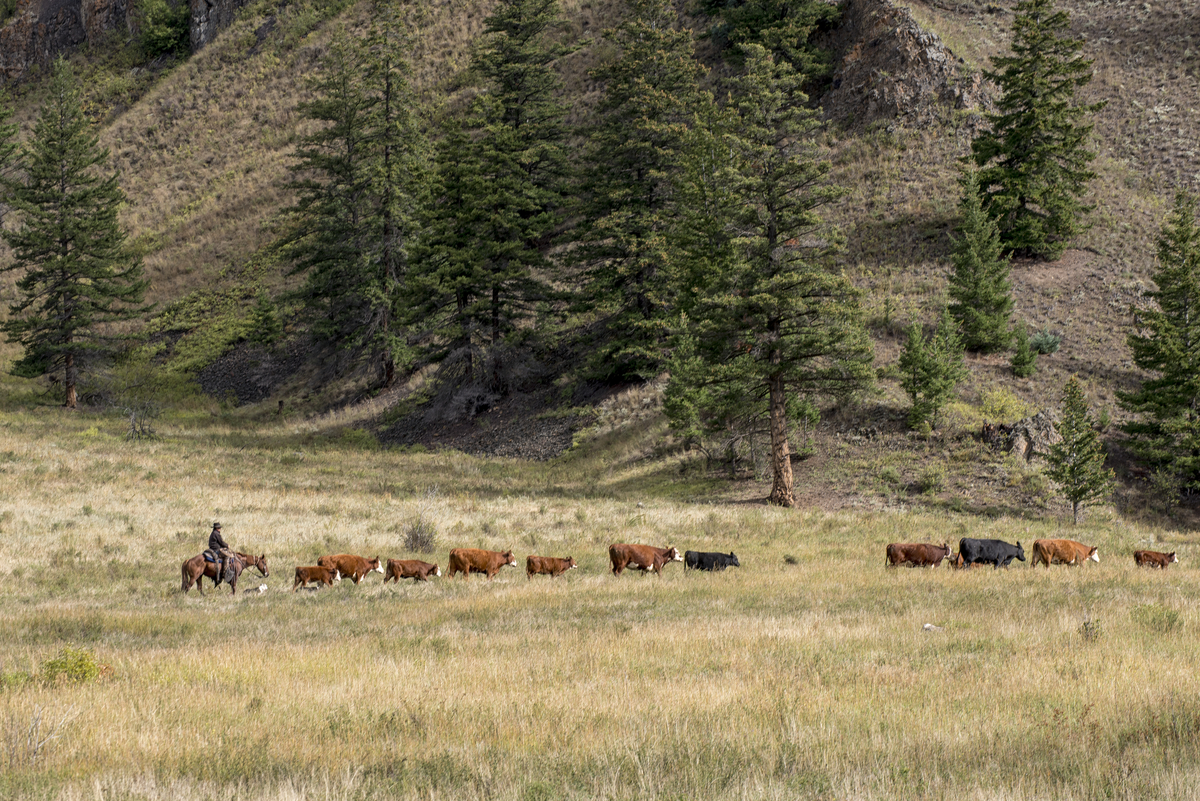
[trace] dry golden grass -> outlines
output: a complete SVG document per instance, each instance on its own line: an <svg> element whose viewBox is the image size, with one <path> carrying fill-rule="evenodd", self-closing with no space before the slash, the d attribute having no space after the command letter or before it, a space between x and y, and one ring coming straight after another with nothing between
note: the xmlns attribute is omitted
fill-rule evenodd
<svg viewBox="0 0 1200 801"><path fill-rule="evenodd" d="M288 446L289 426L259 428L260 446L229 444L246 433L214 423L167 430L162 441L138 445L120 442L118 421L44 410L0 419L0 473L7 489L0 503L0 722L70 718L39 760L2 773L0 795L17 798L572 798L1192 798L1200 770L1196 613L1187 600L1200 589L1192 541L1171 544L1183 561L1166 573L1136 570L1129 553L1163 534L1100 513L1078 533L1049 521L776 509L756 505L675 503L639 493L640 473L609 467L600 451L548 466L474 459L455 453L418 454ZM399 558L406 524L431 502L438 531L437 562L454 546L477 546L576 557L581 567L554 581L508 569L498 577L383 586L378 576L317 591L290 593L292 568L333 550ZM882 568L887 541L954 541L963 535L1023 540L1070 535L1100 546L1102 563L1077 569L950 572ZM238 592L179 593L179 562L200 549L215 517L236 547L268 554L270 577L245 574ZM719 574L609 575L606 548L617 540L736 552L744 567ZM37 680L38 667L67 645L89 649L112 673L91 683L47 685Z"/></svg>

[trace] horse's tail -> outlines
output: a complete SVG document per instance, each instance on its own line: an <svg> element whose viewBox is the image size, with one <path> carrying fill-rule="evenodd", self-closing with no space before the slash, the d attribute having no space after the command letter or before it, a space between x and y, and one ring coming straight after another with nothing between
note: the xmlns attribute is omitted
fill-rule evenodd
<svg viewBox="0 0 1200 801"><path fill-rule="evenodd" d="M191 560L184 560L181 566L181 592L186 592L189 588L188 562Z"/></svg>

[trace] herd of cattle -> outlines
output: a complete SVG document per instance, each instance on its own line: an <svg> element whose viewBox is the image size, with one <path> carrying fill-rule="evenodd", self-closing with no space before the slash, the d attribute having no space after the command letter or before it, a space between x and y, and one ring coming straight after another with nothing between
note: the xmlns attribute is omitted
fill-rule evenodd
<svg viewBox="0 0 1200 801"><path fill-rule="evenodd" d="M886 546L886 566L937 567L946 559L956 570L991 564L995 568L1008 568L1013 560L1026 561L1025 552L1019 541L1014 545L1002 540L961 538L957 554L945 542L940 546L928 543L892 543ZM439 565L419 560L365 558L351 553L321 556L314 566L296 566L292 591L314 584L319 588L348 577L357 585L369 572L384 574L384 583L410 578L421 582L442 574ZM682 554L674 547L660 548L646 544L611 544L609 551L612 573L619 577L626 568L659 574L669 562L684 562L685 568L706 571L722 571L731 566L741 567L736 554L688 551ZM449 552L448 575L483 573L491 580L504 566L518 566L512 550L504 552L470 548L455 548ZM1032 568L1043 563L1048 569L1053 564L1080 565L1087 561L1099 562L1098 548L1068 539L1038 539L1033 544ZM531 555L526 558L527 580L538 574L556 577L578 566L571 556L565 558ZM182 588L185 593L202 576L207 575L217 583L216 566L202 561L202 554L184 562L182 568ZM1133 553L1136 565L1165 569L1169 564L1178 562L1177 554L1140 550ZM238 553L238 573L243 567L254 566L266 577L266 558ZM231 582L231 591L236 593L236 576Z"/></svg>
<svg viewBox="0 0 1200 801"><path fill-rule="evenodd" d="M442 576L439 565L417 560L387 559L385 564L377 557L370 559L350 554L320 556L315 566L297 566L292 591L312 583L318 586L329 586L345 577L357 584L371 571L384 574L384 583L406 578L427 582L429 576ZM609 549L613 575L619 575L627 568L660 574L666 564L673 561L683 561L686 568L708 571L721 571L730 566L740 567L736 554L688 551L681 555L675 547L662 548L633 544L613 544ZM512 550L502 552L469 548L455 548L449 552L448 575L451 579L459 572L466 578L472 573L483 573L491 580L504 566L518 566ZM578 566L573 557L563 558L531 555L526 558L527 580L538 574L556 577Z"/></svg>
<svg viewBox="0 0 1200 801"><path fill-rule="evenodd" d="M959 552L952 554L947 542L939 546L927 543L891 543L886 548L886 566L893 567L903 564L913 567L938 567L944 559L956 570L991 564L994 569L1001 567L1008 568L1013 559L1025 562L1025 552L1019 541L1014 545L1002 540L962 538L959 543ZM1051 564L1080 565L1089 560L1099 563L1098 548L1067 539L1038 539L1033 544L1032 568L1043 563L1048 570ZM1138 550L1133 555L1136 565L1165 569L1168 564L1178 562L1176 554L1144 550Z"/></svg>

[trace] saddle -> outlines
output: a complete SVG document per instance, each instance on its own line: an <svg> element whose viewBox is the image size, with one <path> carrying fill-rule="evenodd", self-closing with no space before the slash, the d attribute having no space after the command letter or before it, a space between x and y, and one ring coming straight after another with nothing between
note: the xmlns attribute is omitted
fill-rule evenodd
<svg viewBox="0 0 1200 801"><path fill-rule="evenodd" d="M218 577L217 583L223 582L232 584L236 573L234 562L240 562L239 558L234 554L229 557L223 576ZM210 549L205 549L202 554L206 562L220 565L220 554Z"/></svg>

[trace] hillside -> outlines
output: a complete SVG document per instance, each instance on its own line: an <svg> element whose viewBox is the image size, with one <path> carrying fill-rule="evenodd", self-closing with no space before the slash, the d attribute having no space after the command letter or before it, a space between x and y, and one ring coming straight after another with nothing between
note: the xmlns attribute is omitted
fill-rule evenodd
<svg viewBox="0 0 1200 801"><path fill-rule="evenodd" d="M847 23L829 36L838 67L825 106L837 181L850 190L833 215L847 237L846 270L864 290L878 366L884 370L880 394L857 407L827 410L806 461L797 463L797 484L810 504L944 505L970 512L1060 514L1061 508L1036 469L987 451L973 436L985 420L1008 421L1054 406L1067 376L1080 374L1093 406L1120 420L1113 393L1138 381L1124 339L1153 259L1153 241L1176 186L1194 187L1200 179L1200 96L1197 9L1187 0L1146 3L1062 1L1096 68L1083 100L1108 100L1097 120L1093 227L1059 262L1014 264L1015 315L1033 330L1049 329L1063 340L1033 379L1012 380L1004 356L969 359L970 376L944 430L930 440L917 440L903 430L904 397L886 371L898 354L900 333L912 318L929 319L942 302L956 197L956 160L966 153L990 91L978 72L1007 47L1014 2L897 3L847 0ZM288 201L282 187L303 122L295 111L334 24L361 25L368 7L259 1L244 8L232 25L187 61L162 71L143 94L124 106L116 67L91 57L96 92L111 105L102 132L130 201L124 220L145 254L153 301L174 314L158 338L163 353L195 370L208 364L216 396L252 374L256 403L237 412L257 424L315 422L368 429L382 441L510 456L547 457L584 434L625 437L619 458L657 460L662 474L699 468L693 457L678 450L658 416L654 392L589 385L571 373L572 354L542 354L543 375L527 392L469 419L430 426L405 416L404 399L415 385L376 398L356 412L345 405L364 395L363 384L334 383L305 361L303 350L265 358L242 349L217 361L235 341L258 289L279 292L291 279L254 256L271 238L274 215ZM427 97L449 105L464 87L469 45L492 5L488 0L430 0L420 7L415 79ZM575 116L582 114L601 90L586 74L599 57L595 34L614 19L618 3L564 0L564 39L581 47L560 65ZM714 490L729 497L759 498L764 492L752 473ZM1144 507L1143 486L1127 481L1116 499L1122 513ZM1121 443L1110 426L1108 436L1117 469L1126 473ZM20 96L22 120L33 119L35 87ZM714 69L722 69L710 45L699 52Z"/></svg>

